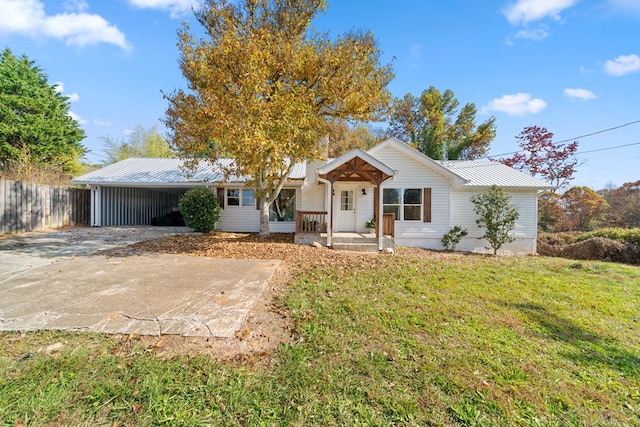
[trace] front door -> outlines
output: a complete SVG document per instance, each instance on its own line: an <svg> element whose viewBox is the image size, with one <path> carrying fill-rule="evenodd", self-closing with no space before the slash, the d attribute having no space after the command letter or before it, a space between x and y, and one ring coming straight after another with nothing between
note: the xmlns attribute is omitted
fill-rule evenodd
<svg viewBox="0 0 640 427"><path fill-rule="evenodd" d="M334 231L339 232L352 232L356 230L355 224L356 220L356 194L355 187L351 186L344 186L336 186L335 193L337 197L334 197L334 206L335 220Z"/></svg>

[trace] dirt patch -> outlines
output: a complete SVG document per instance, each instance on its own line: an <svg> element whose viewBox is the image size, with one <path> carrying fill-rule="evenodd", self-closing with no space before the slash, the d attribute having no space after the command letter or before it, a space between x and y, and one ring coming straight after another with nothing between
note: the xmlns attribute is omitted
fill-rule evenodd
<svg viewBox="0 0 640 427"><path fill-rule="evenodd" d="M628 243L624 243L614 240L602 237L596 237L573 243L569 243L566 237L549 234L540 237L538 241L538 254L545 256L549 256L580 260L595 260L611 262L618 262L632 264L640 264L640 248L636 245Z"/></svg>

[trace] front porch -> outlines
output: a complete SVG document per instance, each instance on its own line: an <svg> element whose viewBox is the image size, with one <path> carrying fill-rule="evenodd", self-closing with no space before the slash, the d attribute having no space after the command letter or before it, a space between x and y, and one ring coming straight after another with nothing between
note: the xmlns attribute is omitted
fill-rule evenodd
<svg viewBox="0 0 640 427"><path fill-rule="evenodd" d="M367 250L376 251L393 247L395 216L383 215L383 207L381 202L382 184L396 174L394 170L360 149L355 149L316 169L316 184L324 186L324 196L323 211L298 211L296 215L296 243L311 243L316 242L325 246L337 249ZM373 227L369 234L368 227Z"/></svg>
<svg viewBox="0 0 640 427"><path fill-rule="evenodd" d="M333 234L331 248L337 250L344 250L368 252L379 252L379 247L378 238L372 233L361 233L339 232ZM323 246L327 246L327 233L296 233L293 241L297 244L311 245L317 243ZM394 238L391 236L383 236L383 249L394 249Z"/></svg>
<svg viewBox="0 0 640 427"><path fill-rule="evenodd" d="M382 249L393 249L395 244L394 237L395 214L384 214L382 225L382 248L380 248L377 231L381 228L377 227L368 233L352 232L333 232L331 235L331 248L339 250L346 250L376 252ZM317 243L323 246L328 246L327 212L315 211L296 211L296 229L294 240L295 244L304 244L309 245Z"/></svg>

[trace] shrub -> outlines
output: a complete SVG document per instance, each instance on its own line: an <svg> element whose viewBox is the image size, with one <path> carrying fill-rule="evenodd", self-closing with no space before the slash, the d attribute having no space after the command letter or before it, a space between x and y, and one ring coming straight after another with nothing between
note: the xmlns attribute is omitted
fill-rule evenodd
<svg viewBox="0 0 640 427"><path fill-rule="evenodd" d="M213 230L216 222L219 220L221 209L215 195L208 188L195 188L184 193L179 200L178 206L183 216L186 225L198 232L207 233Z"/></svg>
<svg viewBox="0 0 640 427"><path fill-rule="evenodd" d="M515 238L510 232L516 228L516 221L519 217L519 213L515 206L511 203L511 196L500 187L494 185L485 192L476 194L470 199L474 206L474 211L479 217L476 221L478 227L485 228L485 234L481 237L487 239L491 246L495 255L504 244L514 242Z"/></svg>
<svg viewBox="0 0 640 427"><path fill-rule="evenodd" d="M640 245L640 228L633 228L629 229L619 228L604 228L581 234L575 241L582 241L596 237L602 237L624 243Z"/></svg>
<svg viewBox="0 0 640 427"><path fill-rule="evenodd" d="M442 241L443 246L449 251L454 251L456 246L461 240L464 237L468 234L468 231L460 226L456 225L450 229L448 233L443 236Z"/></svg>

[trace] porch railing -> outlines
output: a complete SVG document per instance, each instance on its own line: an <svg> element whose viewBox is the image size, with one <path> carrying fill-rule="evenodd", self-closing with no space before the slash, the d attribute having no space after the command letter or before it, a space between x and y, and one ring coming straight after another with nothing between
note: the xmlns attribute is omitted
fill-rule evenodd
<svg viewBox="0 0 640 427"><path fill-rule="evenodd" d="M388 236L392 236L392 238L395 234L395 214L393 213L384 213L383 216L383 235Z"/></svg>
<svg viewBox="0 0 640 427"><path fill-rule="evenodd" d="M319 234L327 231L327 212L317 211L296 211L296 233L302 233Z"/></svg>

